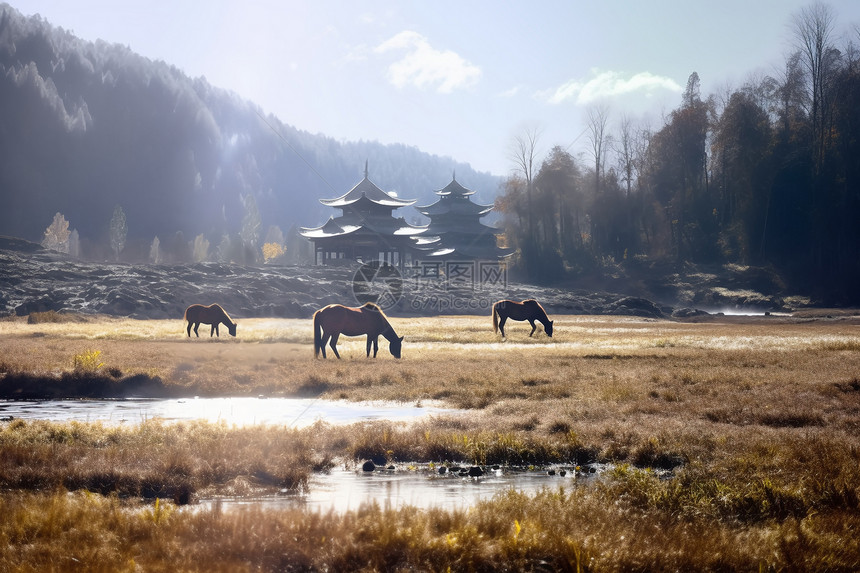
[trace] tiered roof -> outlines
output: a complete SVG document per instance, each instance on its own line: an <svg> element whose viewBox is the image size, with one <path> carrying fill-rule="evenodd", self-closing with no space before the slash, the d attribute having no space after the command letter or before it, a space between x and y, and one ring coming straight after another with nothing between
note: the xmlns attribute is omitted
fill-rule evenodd
<svg viewBox="0 0 860 573"><path fill-rule="evenodd" d="M373 234L391 236L414 236L423 233L427 228L410 225L403 217L395 218L392 214L394 209L413 205L417 201L401 199L390 193L383 191L369 179L366 165L364 178L347 193L334 199L320 199L321 204L333 207L343 210L340 216L332 217L322 226L313 228L305 227L301 228L301 235L311 239L320 239L350 235Z"/></svg>
<svg viewBox="0 0 860 573"><path fill-rule="evenodd" d="M475 192L464 187L457 182L454 174L451 182L443 189L436 191L440 198L437 202L429 205L415 207L418 211L431 219L426 232L418 241L418 246L426 248L430 257L494 258L507 254L496 246L495 234L499 231L480 222L479 219L490 212L494 206L474 203L469 199Z"/></svg>
<svg viewBox="0 0 860 573"><path fill-rule="evenodd" d="M368 261L379 257L388 263L403 265L414 248L415 238L426 231L426 227L409 225L403 217L393 217L393 210L413 205L416 201L401 199L392 193L385 192L369 180L366 165L364 178L344 195L333 199L319 199L323 205L340 209L342 214L330 217L322 226L301 228L300 233L314 243L316 260L320 263L334 259L344 259Z"/></svg>

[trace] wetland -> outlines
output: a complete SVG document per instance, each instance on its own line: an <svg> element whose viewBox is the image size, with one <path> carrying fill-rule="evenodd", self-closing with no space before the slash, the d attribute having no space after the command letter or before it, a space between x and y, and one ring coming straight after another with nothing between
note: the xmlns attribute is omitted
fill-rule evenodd
<svg viewBox="0 0 860 573"><path fill-rule="evenodd" d="M147 388L154 399L190 404L196 399L265 405L280 400L387 405L417 414L341 422L322 414L305 426L263 416L247 419L123 415L125 419L53 419L7 413L0 425L0 537L8 549L0 559L7 570L212 570L588 570L852 570L860 566L858 486L860 471L860 321L851 312L809 312L795 316L714 316L685 321L638 317L558 315L552 340L522 323L510 324L505 342L493 334L489 316L390 317L398 333L404 336L403 358L365 359L363 338L340 340L342 360L314 360L309 319L239 319L238 337L187 339L180 320L135 320L93 315L70 322L35 322L20 318L1 321L0 389L8 400L27 382L56 399L86 397L88 384L116 386L117 403L137 398L122 387ZM512 476L521 484L483 493L466 502L456 497ZM439 468L482 468L482 476L439 475ZM367 502L361 488L384 492L382 498ZM368 460L377 471L361 471Z"/></svg>

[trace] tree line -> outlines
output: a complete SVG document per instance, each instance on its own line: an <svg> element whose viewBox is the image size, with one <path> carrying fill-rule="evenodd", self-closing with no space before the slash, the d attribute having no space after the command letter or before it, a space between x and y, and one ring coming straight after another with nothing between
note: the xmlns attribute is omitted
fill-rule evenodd
<svg viewBox="0 0 860 573"><path fill-rule="evenodd" d="M535 279L549 282L574 277L602 264L658 260L706 264L729 263L774 267L791 286L833 303L858 302L860 272L860 54L857 49L860 27L840 46L835 41L836 16L829 6L817 3L798 11L791 23L794 51L787 57L781 74L753 76L740 87L702 98L699 75L692 72L678 107L670 112L658 128L637 124L627 116L613 118L607 106L597 105L587 111L588 152L576 157L561 147L553 147L544 158L538 157L541 130L531 127L512 141L513 175L506 179L495 206L503 215L506 241L518 250L513 264Z"/></svg>

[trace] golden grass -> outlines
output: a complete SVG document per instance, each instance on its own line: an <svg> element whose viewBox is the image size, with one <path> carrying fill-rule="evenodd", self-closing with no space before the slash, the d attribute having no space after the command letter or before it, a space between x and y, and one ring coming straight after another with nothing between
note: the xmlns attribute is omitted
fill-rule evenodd
<svg viewBox="0 0 860 573"><path fill-rule="evenodd" d="M383 339L377 360L364 358L364 339L341 340L342 360L313 360L310 320L239 319L239 338L187 339L180 321L137 321L100 318L81 323L0 322L0 374L27 372L50 376L74 370L74 357L97 350L105 368L160 377L166 385L205 393L295 395L354 400L437 401L469 412L406 426L385 422L338 428L322 424L300 430L272 427L235 428L217 424L148 422L132 427L13 421L0 427L0 534L0 570L22 570L406 570L855 570L860 569L860 500L860 329L857 320L723 319L694 324L626 318L560 316L552 340L520 323L509 324L507 342L492 333L489 317L394 318L393 323L404 341L402 361L391 358ZM320 514L299 510L191 510L137 502L141 497L177 498L177 494L241 495L267 488L305 487L309 473L331 464L363 460L531 465L615 462L616 468L593 486L547 491L531 497L513 491L465 511L394 509L372 506L344 514Z"/></svg>

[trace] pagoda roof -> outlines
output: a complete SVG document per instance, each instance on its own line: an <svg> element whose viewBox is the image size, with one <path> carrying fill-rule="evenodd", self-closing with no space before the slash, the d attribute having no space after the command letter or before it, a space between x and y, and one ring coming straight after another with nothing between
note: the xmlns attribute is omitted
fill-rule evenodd
<svg viewBox="0 0 860 573"><path fill-rule="evenodd" d="M456 181L456 178L454 174L451 182L444 188L435 192L437 195L444 196L462 196L464 197L473 195L475 192L464 187Z"/></svg>
<svg viewBox="0 0 860 573"><path fill-rule="evenodd" d="M502 258L510 256L514 251L511 249L505 249L497 247L490 249L482 249L454 248L444 247L428 252L425 256L433 258L464 259L487 258Z"/></svg>
<svg viewBox="0 0 860 573"><path fill-rule="evenodd" d="M314 239L347 235L355 232L363 227L360 225L355 225L341 224L333 218L330 218L323 226L312 228L302 227L299 233L303 236Z"/></svg>
<svg viewBox="0 0 860 573"><path fill-rule="evenodd" d="M435 215L441 215L451 213L483 216L488 213L493 209L493 205L483 205L472 202L468 200L447 200L441 199L435 203L425 206L416 206L417 210L426 216L431 217Z"/></svg>
<svg viewBox="0 0 860 573"><path fill-rule="evenodd" d="M430 233L434 234L455 233L465 235L471 235L475 236L484 235L495 235L504 232L500 229L485 225L479 222L466 226L454 223L437 222L431 222L428 226Z"/></svg>
<svg viewBox="0 0 860 573"><path fill-rule="evenodd" d="M337 218L330 218L323 226L312 228L301 227L300 234L305 237L312 239L318 239L343 236L347 235L368 234L383 236L389 235L410 237L419 235L427 231L428 226L417 226L409 225L403 218L393 219L385 221L369 221L364 224L351 224L346 222L342 216Z"/></svg>
<svg viewBox="0 0 860 573"><path fill-rule="evenodd" d="M393 234L401 236L411 236L416 237L428 231L429 225L424 226L412 225L408 224L403 218L400 218L396 221L402 225L394 230Z"/></svg>
<svg viewBox="0 0 860 573"><path fill-rule="evenodd" d="M416 246L422 247L430 245L439 244L442 239L437 235L424 235L415 238Z"/></svg>
<svg viewBox="0 0 860 573"><path fill-rule="evenodd" d="M376 204L387 207L396 208L413 205L416 201L400 199L382 190L368 179L366 172L365 177L348 192L342 196L334 199L320 199L320 203L333 207L343 207L352 205L364 198Z"/></svg>

